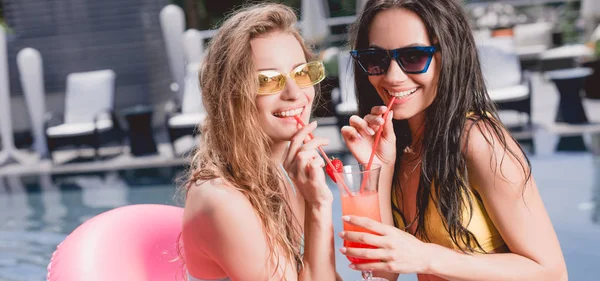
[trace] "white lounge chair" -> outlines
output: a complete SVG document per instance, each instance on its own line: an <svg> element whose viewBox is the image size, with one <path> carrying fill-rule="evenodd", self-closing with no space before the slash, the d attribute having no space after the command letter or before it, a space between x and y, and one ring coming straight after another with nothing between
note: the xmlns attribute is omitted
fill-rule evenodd
<svg viewBox="0 0 600 281"><path fill-rule="evenodd" d="M123 141L124 135L114 112L115 88L116 73L112 70L99 70L87 72L72 73L67 76L67 84L65 98L64 118L60 124L51 125L58 119L56 114L48 113L45 124L45 132L47 140L48 152L51 159L53 151L60 146L73 145L78 146L87 145L95 148L95 155L99 156L99 148L102 144L112 141Z"/></svg>
<svg viewBox="0 0 600 281"><path fill-rule="evenodd" d="M514 110L522 113L526 113L528 117L528 124L531 125L531 83L529 73L521 70L520 62L515 47L514 40L510 37L494 37L477 41L477 46L481 63L481 67L486 84L489 96L497 105L499 110Z"/></svg>
<svg viewBox="0 0 600 281"><path fill-rule="evenodd" d="M516 52L521 60L528 60L537 61L543 52L551 48L552 44L552 32L553 24L549 22L535 22L537 23L521 24L514 26L514 35L516 48Z"/></svg>
<svg viewBox="0 0 600 281"><path fill-rule="evenodd" d="M186 64L185 73L181 99L174 99L167 103L165 107L166 117L165 121L170 141L172 146L173 154L176 155L175 142L178 138L188 135L196 136L199 132L199 128L204 120L206 115L202 102L202 97L199 82L198 72L203 56L203 48L204 38L201 32L195 29L189 29L184 32L183 39L184 56Z"/></svg>
<svg viewBox="0 0 600 281"><path fill-rule="evenodd" d="M166 116L166 126L174 154L176 154L175 141L182 136L190 135L194 136L200 133L200 128L207 115L203 106L201 91L199 85L198 72L199 68L199 64L188 64L186 68L186 75L183 92L183 96L180 105L178 105L174 102L169 102L165 108Z"/></svg>
<svg viewBox="0 0 600 281"><path fill-rule="evenodd" d="M348 51L340 51L338 54L339 87L334 89L331 95L334 100L336 100L335 113L338 120L338 126L340 127L348 123L347 119L351 116L358 113L358 105L355 93L354 76L354 64Z"/></svg>

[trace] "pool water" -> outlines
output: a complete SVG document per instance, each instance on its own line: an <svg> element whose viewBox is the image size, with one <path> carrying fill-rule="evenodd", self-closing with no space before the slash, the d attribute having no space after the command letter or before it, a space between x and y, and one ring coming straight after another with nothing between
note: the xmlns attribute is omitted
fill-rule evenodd
<svg viewBox="0 0 600 281"><path fill-rule="evenodd" d="M113 171L84 174L45 175L0 178L0 281L45 281L47 264L56 246L79 225L95 215L117 207L133 204L153 203L157 204L180 205L175 199L176 187L174 179L179 177L183 171L182 167L166 167L161 168ZM598 136L580 138L540 138L536 143L536 152L530 155L534 177L560 240L569 271L570 281L600 280L600 157L592 152L600 150L600 142ZM337 251L336 260L338 271L345 280L356 279L360 274L348 268L348 260ZM335 233L341 232L341 209L337 189L333 183L329 183L335 197L333 214ZM416 280L415 275L402 275L399 280ZM342 240L336 234L335 243L336 250L342 246ZM350 162L347 155L342 157L345 163Z"/></svg>

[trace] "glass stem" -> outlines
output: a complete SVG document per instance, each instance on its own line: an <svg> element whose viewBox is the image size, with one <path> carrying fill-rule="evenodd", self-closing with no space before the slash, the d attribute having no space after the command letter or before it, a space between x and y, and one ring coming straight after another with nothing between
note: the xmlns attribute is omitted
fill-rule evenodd
<svg viewBox="0 0 600 281"><path fill-rule="evenodd" d="M367 271L362 271L362 276L364 280L371 280L373 276L373 274L371 270L365 270Z"/></svg>

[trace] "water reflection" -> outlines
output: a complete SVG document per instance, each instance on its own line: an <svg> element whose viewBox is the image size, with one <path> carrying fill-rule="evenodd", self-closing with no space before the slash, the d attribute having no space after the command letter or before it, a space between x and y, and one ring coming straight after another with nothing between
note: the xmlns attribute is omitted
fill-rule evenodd
<svg viewBox="0 0 600 281"><path fill-rule="evenodd" d="M0 178L0 281L40 281L45 280L46 267L55 248L70 233L83 222L96 215L117 207L133 204L174 204L173 199L175 189L172 183L174 175L182 169L167 168L124 171L114 171L99 173L55 175L45 174L21 177L13 176Z"/></svg>
<svg viewBox="0 0 600 281"><path fill-rule="evenodd" d="M127 199L128 187L121 178L119 178L116 172L110 172L103 175L95 176L78 176L70 178L70 182L80 187L82 191L82 202L84 206L91 208L114 208L127 205L128 204Z"/></svg>
<svg viewBox="0 0 600 281"><path fill-rule="evenodd" d="M60 188L56 185L53 182L50 174L41 174L38 180L41 190L40 197L42 205L44 209L42 216L42 221L46 222L46 230L50 231L61 232L61 225L68 212L67 207L63 203Z"/></svg>
<svg viewBox="0 0 600 281"><path fill-rule="evenodd" d="M594 171L595 169L594 175L595 179L594 182L594 186L592 194L592 203L594 206L592 211L591 218L592 222L600 225L600 133L596 133L591 135L590 148L591 151L595 156L593 161L594 165Z"/></svg>
<svg viewBox="0 0 600 281"><path fill-rule="evenodd" d="M19 177L10 176L8 177L0 177L0 189L6 190L7 196L2 197L0 202L1 210L0 215L1 221L5 222L4 228L15 230L23 230L26 226L20 223L34 212L29 208L28 197L24 186Z"/></svg>
<svg viewBox="0 0 600 281"><path fill-rule="evenodd" d="M591 217L592 222L596 224L600 224L600 155L597 155L594 160L595 171L595 181L594 183L595 185L593 190L592 199L594 206Z"/></svg>
<svg viewBox="0 0 600 281"><path fill-rule="evenodd" d="M0 189L6 191L0 198L0 221L5 222L0 227L0 279L15 280L36 280L35 276L45 273L43 266L47 263L47 254L48 250L55 246L58 239L54 236L39 236L36 231L40 228L41 221L29 219L37 214L29 201L29 197L24 184L19 177L12 176L0 178Z"/></svg>
<svg viewBox="0 0 600 281"><path fill-rule="evenodd" d="M46 267L51 255L57 245L79 225L95 215L120 206L134 204L174 204L175 180L184 170L180 168L143 169L81 174L51 175L47 174L23 177L0 177L0 281L45 281ZM534 172L540 183L544 182L542 192L548 202L555 202L546 207L553 213L585 219L584 225L573 224L569 218L556 225L565 247L565 252L570 254L569 261L575 275L584 276L591 270L579 270L576 265L587 266L594 248L582 245L594 239L582 240L578 235L596 235L595 230L600 223L600 134L566 137L555 147L555 138L550 138L547 148L550 152L559 147L565 151L578 151L582 140L588 151L597 153L593 158L593 164L589 162L591 153L572 153L573 157L561 155L555 158L544 154L543 147L539 156L532 155ZM577 202L593 200L593 207L587 209L583 216L580 210L570 210L564 208L565 199L573 198L576 194ZM564 176L559 175L566 168L572 168L581 174L576 174L577 181L569 182L571 173ZM353 159L349 154L336 155L346 163L352 163ZM336 200L333 218L340 217L339 200ZM341 259L336 261L341 268L347 268L345 257L337 256ZM569 184L579 183L586 190L570 188ZM547 161L547 156L553 165L542 165ZM336 238L336 247L340 247L341 240ZM585 162L585 169L576 168ZM561 162L565 158L575 160L566 162ZM588 228L592 220L594 229ZM594 185L590 192L590 180ZM552 218L561 221L561 216ZM537 138L537 144L544 142Z"/></svg>

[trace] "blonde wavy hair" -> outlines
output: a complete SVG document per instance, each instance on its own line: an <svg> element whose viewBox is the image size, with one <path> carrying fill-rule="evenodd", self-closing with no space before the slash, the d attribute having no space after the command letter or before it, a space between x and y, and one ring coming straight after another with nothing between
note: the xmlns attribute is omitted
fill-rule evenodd
<svg viewBox="0 0 600 281"><path fill-rule="evenodd" d="M275 271L279 268L280 251L290 262L296 262L296 268L299 272L302 267L300 226L292 211L287 194L284 190L284 178L277 164L270 159L272 142L261 127L255 102L258 89L258 78L253 60L250 40L276 31L289 33L295 36L302 47L307 60L311 60L313 55L296 28L297 18L292 8L279 4L260 4L242 8L228 17L210 43L200 71L200 84L207 116L201 129L202 142L194 152L185 186L187 191L195 182L221 178L231 184L246 196L258 215L263 225L270 250L270 257L277 261Z"/></svg>

